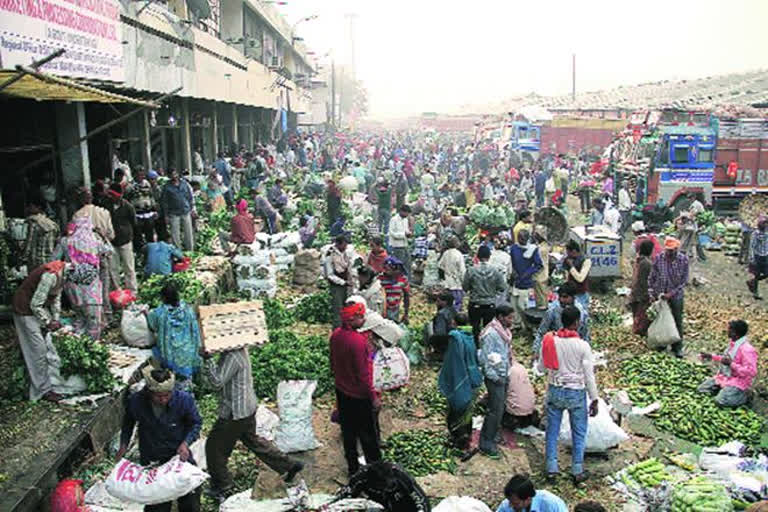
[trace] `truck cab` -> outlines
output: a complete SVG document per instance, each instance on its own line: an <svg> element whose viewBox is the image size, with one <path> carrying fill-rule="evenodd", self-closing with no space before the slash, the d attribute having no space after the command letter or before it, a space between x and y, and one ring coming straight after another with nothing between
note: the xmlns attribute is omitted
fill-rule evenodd
<svg viewBox="0 0 768 512"><path fill-rule="evenodd" d="M541 138L541 128L524 121L510 121L506 123L503 136L508 141L511 165L518 168L522 166L531 167L533 163L538 160L540 154Z"/></svg>

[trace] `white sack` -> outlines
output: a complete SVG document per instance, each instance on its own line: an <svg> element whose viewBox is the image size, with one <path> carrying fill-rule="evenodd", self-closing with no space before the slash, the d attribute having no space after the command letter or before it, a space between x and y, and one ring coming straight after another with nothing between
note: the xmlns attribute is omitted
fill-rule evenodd
<svg viewBox="0 0 768 512"><path fill-rule="evenodd" d="M151 469L147 469L126 459L121 459L112 471L106 481L106 490L114 497L120 500L148 505L156 504L174 500L189 493L201 485L210 476L199 468L187 462L183 462L176 456L161 466Z"/></svg>
<svg viewBox="0 0 768 512"><path fill-rule="evenodd" d="M318 445L312 426L312 396L317 386L317 382L313 380L292 380L290 381L282 381L278 384L277 395L280 423L275 436L275 442L279 449L285 453L299 452L315 449Z"/></svg>
<svg viewBox="0 0 768 512"><path fill-rule="evenodd" d="M588 417L588 425L586 443L586 452L603 452L618 445L620 443L629 439L629 437L624 430L615 423L611 417L607 404L602 399L598 399L598 414L594 417ZM564 411L561 426L559 440L567 446L572 448L570 421L568 411Z"/></svg>

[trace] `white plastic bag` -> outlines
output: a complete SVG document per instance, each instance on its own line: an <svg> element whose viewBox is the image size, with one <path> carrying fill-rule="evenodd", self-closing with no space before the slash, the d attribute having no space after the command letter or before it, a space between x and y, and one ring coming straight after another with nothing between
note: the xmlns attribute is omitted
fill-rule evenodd
<svg viewBox="0 0 768 512"><path fill-rule="evenodd" d="M121 334L126 345L134 347L143 348L152 346L155 342L152 334L148 327L147 320L143 312L148 308L142 305L131 305L123 311L121 322Z"/></svg>
<svg viewBox="0 0 768 512"><path fill-rule="evenodd" d="M629 437L624 430L615 423L611 417L607 404L602 399L598 399L598 414L593 417L588 417L588 425L586 441L586 452L603 452L618 445L620 443L629 439ZM572 443L570 421L568 411L564 411L561 426L559 440L567 446L572 448Z"/></svg>
<svg viewBox="0 0 768 512"><path fill-rule="evenodd" d="M281 381L278 385L277 394L280 422L275 437L275 443L282 452L289 453L310 450L318 446L314 433L312 423L312 396L318 383L313 380L293 380L291 381Z"/></svg>
<svg viewBox="0 0 768 512"><path fill-rule="evenodd" d="M124 459L120 460L110 474L105 483L107 491L111 495L119 500L147 505L151 505L174 500L189 493L201 485L210 476L199 468L187 462L182 462L177 456L157 468L148 469Z"/></svg>
<svg viewBox="0 0 768 512"><path fill-rule="evenodd" d="M408 384L410 376L410 367L408 357L400 347L392 347L390 348L383 348L376 353L373 363L373 385L376 390L383 391L387 391L399 388Z"/></svg>
<svg viewBox="0 0 768 512"><path fill-rule="evenodd" d="M280 421L279 416L274 413L261 403L257 408L255 420L256 424L255 431L256 435L270 441L274 441L275 437L275 432L279 425Z"/></svg>
<svg viewBox="0 0 768 512"><path fill-rule="evenodd" d="M657 309L657 316L648 328L647 339L647 345L651 348L655 348L664 347L679 342L681 339L679 334L668 302L664 300L657 300L651 307Z"/></svg>
<svg viewBox="0 0 768 512"><path fill-rule="evenodd" d="M492 512L490 508L481 501L472 497L464 496L453 496L443 499L433 510L433 512Z"/></svg>

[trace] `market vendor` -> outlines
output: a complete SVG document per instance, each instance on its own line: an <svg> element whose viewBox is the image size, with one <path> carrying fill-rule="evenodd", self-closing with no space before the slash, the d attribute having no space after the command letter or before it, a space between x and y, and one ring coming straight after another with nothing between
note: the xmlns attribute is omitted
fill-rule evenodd
<svg viewBox="0 0 768 512"><path fill-rule="evenodd" d="M589 273L591 269L592 263L591 259L583 255L581 246L574 240L570 240L566 245L566 257L563 261L562 266L567 273L567 282L571 282L575 284L575 301L579 303L585 311L589 312L589 306L590 298L588 280Z"/></svg>
<svg viewBox="0 0 768 512"><path fill-rule="evenodd" d="M660 297L668 302L671 311L681 340L671 346L674 355L679 358L683 358L683 329L684 287L688 284L689 266L687 256L679 251L680 241L673 237L667 236L664 243L665 252L655 259L648 279L648 290L650 300L655 300Z"/></svg>
<svg viewBox="0 0 768 512"><path fill-rule="evenodd" d="M664 251L657 237L651 233L648 234L645 223L641 220L633 222L631 228L635 237L635 239L632 244L635 254L638 254L640 246L646 239L653 243L653 250L651 256L652 262L660 254Z"/></svg>
<svg viewBox="0 0 768 512"><path fill-rule="evenodd" d="M268 467L283 477L284 482L290 483L303 468L303 463L288 456L279 450L274 443L256 434L256 413L258 402L254 389L251 361L247 346L223 352L216 363L211 358L212 354L203 351L208 382L219 394L219 402L218 417L209 434L205 448L206 459L211 480L210 495L215 499L223 501L235 486L227 466L231 454L238 439Z"/></svg>
<svg viewBox="0 0 768 512"><path fill-rule="evenodd" d="M145 256L145 262L144 273L145 277L157 274L162 275L168 275L172 273L174 260L180 260L184 257L182 251L170 243L172 239L167 235L167 240L147 243L143 249Z"/></svg>
<svg viewBox="0 0 768 512"><path fill-rule="evenodd" d="M512 477L506 485L504 489L505 500L497 507L497 512L568 512L568 507L562 499L550 492L545 490L535 488L528 475L520 474Z"/></svg>
<svg viewBox="0 0 768 512"><path fill-rule="evenodd" d="M728 325L728 334L731 341L723 355L704 353L699 354L702 360L720 362L720 368L717 374L712 378L706 380L698 388L698 392L715 395L715 402L722 407L735 407L745 404L748 399L748 394L757 372L758 353L747 339L748 325L744 320L732 320Z"/></svg>
<svg viewBox="0 0 768 512"><path fill-rule="evenodd" d="M572 282L566 282L558 288L558 299L550 303L544 316L534 336L533 347L533 353L535 357L538 357L541 347L541 342L545 334L549 332L557 331L563 328L561 317L563 309L568 306L575 305L580 313L580 320L578 330L580 338L590 343L590 331L588 311L580 304L575 302L575 297L578 291L577 286Z"/></svg>
<svg viewBox="0 0 768 512"><path fill-rule="evenodd" d="M336 494L335 501L347 498L355 498L364 496L375 502L384 506L386 511L409 512L427 512L431 510L429 499L414 478L399 466L391 462L379 461L367 465L355 473L350 480L348 485L340 489Z"/></svg>
<svg viewBox="0 0 768 512"><path fill-rule="evenodd" d="M380 280L376 278L377 274L371 267L366 265L358 270L358 287L357 294L364 298L367 311L382 314L384 313L385 294Z"/></svg>
<svg viewBox="0 0 768 512"><path fill-rule="evenodd" d="M42 207L34 202L30 202L26 208L27 219L26 217L27 234L25 241L22 247L22 260L27 266L28 270L33 269L51 260L51 256L58 240L59 232L59 227L54 221L47 217L43 211Z"/></svg>
<svg viewBox="0 0 768 512"><path fill-rule="evenodd" d="M515 359L512 349L510 350L507 389L504 411L502 417L502 425L506 428L512 430L519 428L524 428L532 425L538 428L539 414L535 407L535 393L529 378L527 369Z"/></svg>
<svg viewBox="0 0 768 512"><path fill-rule="evenodd" d="M241 199L236 205L237 214L233 216L230 225L230 233L229 242L238 245L243 244L248 245L252 244L255 238L255 222L253 217L248 210L248 203L245 199Z"/></svg>
<svg viewBox="0 0 768 512"><path fill-rule="evenodd" d="M141 466L147 466L153 463L164 464L178 454L181 461L197 464L189 447L198 439L202 425L202 421L193 396L186 392L175 389L175 380L172 372L166 369L156 369L151 365L146 365L142 372L146 385L141 391L134 393L127 398L120 439L120 446L116 455L116 461L121 460L127 451L134 431L134 426L138 424L139 454ZM200 487L177 499L178 512L197 512L200 508ZM171 512L172 501L143 507L145 512Z"/></svg>
<svg viewBox="0 0 768 512"><path fill-rule="evenodd" d="M39 266L31 271L16 291L12 300L14 324L22 353L30 379L29 399L33 401L41 399L57 403L62 397L53 390L49 372L49 352L56 353L53 345L45 340L45 333L54 331L61 327L59 320L61 308L61 295L70 266L63 261L53 261Z"/></svg>
<svg viewBox="0 0 768 512"><path fill-rule="evenodd" d="M537 245L530 243L530 237L528 229L521 229L517 234L517 242L509 249L513 271L515 275L513 284L512 297L512 304L516 313L518 325L525 331L529 330L524 317L525 311L528 307L529 295L534 286L533 276L543 268L543 266Z"/></svg>
<svg viewBox="0 0 768 512"><path fill-rule="evenodd" d="M351 295L357 283L355 263L355 253L354 248L350 246L347 234L341 234L336 237L333 245L327 249L323 261L324 276L328 282L331 294L332 324L334 328L341 325L340 312L349 295Z"/></svg>

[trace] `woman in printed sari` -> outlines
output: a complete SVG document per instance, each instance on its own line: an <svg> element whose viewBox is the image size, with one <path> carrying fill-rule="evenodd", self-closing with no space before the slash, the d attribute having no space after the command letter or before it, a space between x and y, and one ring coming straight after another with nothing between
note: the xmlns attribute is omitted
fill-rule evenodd
<svg viewBox="0 0 768 512"><path fill-rule="evenodd" d="M447 425L455 447L464 451L463 459L471 456L469 451L472 429L472 415L475 396L475 391L482 385L483 377L478 367L474 338L470 332L466 332L457 328L455 323L467 324L465 313L460 313L454 318L448 346L443 359L443 365L438 378L438 386L441 393L446 397L448 405L447 420Z"/></svg>
<svg viewBox="0 0 768 512"><path fill-rule="evenodd" d="M153 356L160 362L162 366L174 372L177 377L177 387L183 390L188 390L191 377L199 370L201 363L199 352L201 341L199 328L196 314L190 306L180 299L176 286L168 283L162 290L161 295L164 303L147 314L148 327L154 335L156 343L153 349Z"/></svg>
<svg viewBox="0 0 768 512"><path fill-rule="evenodd" d="M95 340L99 339L102 329L105 325L103 310L103 285L100 273L100 261L112 252L111 246L102 241L95 233L89 217L77 217L67 226L67 236L61 238L51 257L54 260L62 260L73 264L73 270L68 274L64 287L64 292L76 315L74 325L77 333L86 333Z"/></svg>

